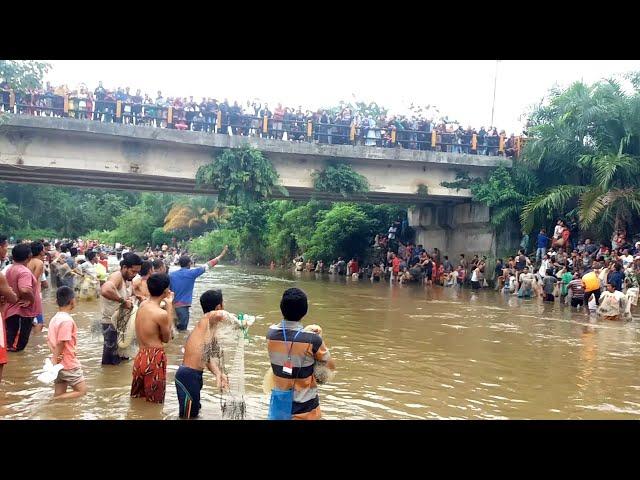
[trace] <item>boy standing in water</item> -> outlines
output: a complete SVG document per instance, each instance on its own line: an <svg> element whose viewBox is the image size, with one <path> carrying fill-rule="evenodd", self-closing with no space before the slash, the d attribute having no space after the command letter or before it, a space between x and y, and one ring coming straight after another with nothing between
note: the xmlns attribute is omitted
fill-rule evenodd
<svg viewBox="0 0 640 480"><path fill-rule="evenodd" d="M150 276L146 283L151 297L138 308L135 327L137 340L140 347L134 361L132 376L131 398L144 397L148 402L163 403L166 389L166 367L167 363L163 343L168 343L171 338L171 327L173 319L173 303L174 294L169 288L170 283L169 275L158 273ZM161 308L159 303L165 300L166 310Z"/></svg>
<svg viewBox="0 0 640 480"><path fill-rule="evenodd" d="M317 384L314 375L314 364L316 360L326 362L326 366L331 370L335 370L335 364L322 338L316 333L304 331L301 319L306 315L308 308L307 296L303 291L297 288L290 288L284 292L280 305L281 312L284 318L281 323L270 326L266 336L268 343L267 347L274 376L275 387L280 390L293 390L292 419L297 420L316 420L321 418L321 414L317 392Z"/></svg>
<svg viewBox="0 0 640 480"><path fill-rule="evenodd" d="M220 348L216 336L216 332L220 323L224 321L231 321L234 317L224 310L222 290L209 290L201 295L200 302L204 315L189 336L185 345L183 361L175 376L175 382L179 404L179 418L194 418L198 416L201 407L200 400L200 393L203 386L203 373L205 366L216 376L216 389L225 389L228 384L227 376L221 372L219 361Z"/></svg>
<svg viewBox="0 0 640 480"><path fill-rule="evenodd" d="M73 289L67 286L57 288L56 295L56 302L58 306L58 311L50 321L48 331L48 344L52 354L52 365L61 363L63 367L59 372L55 382L54 399L67 399L76 398L84 395L87 389L81 366L76 356L77 334L77 326L70 313L75 308L76 302ZM68 387L72 388L73 392L67 392Z"/></svg>

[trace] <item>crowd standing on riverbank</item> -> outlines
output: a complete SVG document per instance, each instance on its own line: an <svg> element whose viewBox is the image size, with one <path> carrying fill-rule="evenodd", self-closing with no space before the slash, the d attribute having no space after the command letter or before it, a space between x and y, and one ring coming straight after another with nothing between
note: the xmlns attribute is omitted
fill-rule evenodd
<svg viewBox="0 0 640 480"><path fill-rule="evenodd" d="M9 83L0 81L0 111L29 115L65 117L109 123L118 123L245 136L253 136L292 141L313 141L323 144L353 144L393 148L397 146L408 149L431 150L482 155L504 155L511 158L521 150L521 138L492 126L476 128L455 123L436 122L418 110L412 115L386 115L374 102L360 113L342 104L338 111L333 112L322 109L315 111L278 104L274 107L254 99L241 102L204 97L199 100L192 97L166 97L160 90L153 96L138 90L134 93L129 87L105 88L102 82L92 92L84 83L71 90L66 84L54 87L48 81L44 89L11 92Z"/></svg>
<svg viewBox="0 0 640 480"><path fill-rule="evenodd" d="M354 280L368 279L372 282L387 281L400 284L415 283L431 286L458 287L469 286L474 290L492 287L496 290L522 298L540 297L546 302L555 302L558 297L561 304L577 308L584 308L585 313L596 310L600 316L609 320L631 319L632 307L637 306L640 287L640 241L630 242L624 229L616 230L609 242L601 241L598 246L588 238L576 240L569 223L558 219L552 235L548 236L544 228L540 229L532 248L529 235L524 233L518 253L505 259L499 258L490 267L486 256L473 255L470 260L463 252L453 261L435 247L429 251L422 245L407 240L406 221L396 220L386 233L377 234L373 242L373 261L362 267L358 258L354 257L347 261L342 257L332 261L326 268L323 260L304 259L304 254L294 260L294 270L346 276Z"/></svg>
<svg viewBox="0 0 640 480"><path fill-rule="evenodd" d="M201 267L191 268L192 260L184 251L164 245L146 249L138 254L123 245L106 246L94 241L17 241L11 250L11 262L7 260L9 243L7 237L0 235L0 327L0 382L9 353L25 350L31 335L40 333L33 326L44 325L41 288L49 288L49 279L54 287L58 311L48 322L47 341L51 353L38 379L47 383L54 382L54 400L72 399L83 396L89 388L77 357L78 328L71 314L78 300L90 301L101 296L101 314L98 322L103 338L102 365L115 367L130 360L126 354L134 336L137 347L132 370L131 397L162 404L166 393L167 361L163 346L176 339L176 333L187 329L195 279L214 266L226 255L227 249ZM301 322L308 309L306 295L299 288L285 290L281 302L282 326L273 325L267 334L269 355L274 383L268 419L321 419L317 385L324 377L316 367L332 370L336 367L321 336L321 327L304 328ZM223 323L245 332L256 317L231 314L225 310L221 290L208 290L199 298L204 315L186 340L183 361L175 376L180 418L193 418L199 415L203 372L206 367L212 372L221 395L229 386L229 374L224 363L224 353L218 333ZM226 403L222 409L227 418L244 418L244 399ZM309 354L298 355L299 347L292 354L289 345L295 343ZM109 262L108 253L115 253L115 262ZM289 351L289 356L282 357L281 351ZM245 380L235 378L235 385Z"/></svg>

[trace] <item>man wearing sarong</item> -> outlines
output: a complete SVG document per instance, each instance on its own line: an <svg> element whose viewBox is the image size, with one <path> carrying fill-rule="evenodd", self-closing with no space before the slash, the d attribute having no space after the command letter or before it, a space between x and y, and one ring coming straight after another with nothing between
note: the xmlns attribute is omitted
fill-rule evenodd
<svg viewBox="0 0 640 480"><path fill-rule="evenodd" d="M147 402L163 403L166 389L166 370L167 362L163 344L168 342L171 338L171 329L173 318L173 292L169 289L170 281L167 274L158 273L150 276L146 283L151 297L141 305L138 310L135 327L139 350L134 361L132 376L131 398L145 398ZM164 300L167 309L161 308L160 303Z"/></svg>
<svg viewBox="0 0 640 480"><path fill-rule="evenodd" d="M123 256L123 260L120 263L120 270L112 273L101 288L102 304L102 311L101 322L104 341L102 361L102 365L117 365L124 359L118 355L118 347L117 343L118 332L113 320L113 315L118 308L132 309L133 305L130 292L127 287L127 282L129 282L139 273L142 263L142 261L138 255L132 253L128 253Z"/></svg>

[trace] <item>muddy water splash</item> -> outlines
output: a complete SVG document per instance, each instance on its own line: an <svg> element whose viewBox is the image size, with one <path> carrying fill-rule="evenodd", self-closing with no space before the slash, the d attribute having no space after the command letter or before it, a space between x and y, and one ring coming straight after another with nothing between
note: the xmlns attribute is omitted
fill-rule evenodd
<svg viewBox="0 0 640 480"><path fill-rule="evenodd" d="M636 321L627 323L597 322L560 306L500 295L492 291L473 292L448 288L402 287L319 275L219 266L198 279L189 330L202 313L196 299L208 287L222 288L227 310L262 315L250 329L250 343L245 346L245 383L246 419L265 419L269 400L260 387L268 362L264 336L269 324L280 321L279 300L284 289L295 285L307 291L311 306L305 323L318 323L324 328L324 338L338 364L338 373L331 384L320 386L321 408L326 419L416 419L439 418L474 419L527 418L640 418L640 324ZM33 335L25 351L11 355L0 388L0 419L177 419L178 405L173 378L182 358L181 350L187 335L181 332L167 348L168 366L166 403L162 406L148 404L142 400L129 398L132 362L113 367L100 367L102 344L91 337L90 325L99 312L99 302L80 302L74 315L79 328L78 352L90 390L86 396L76 401L51 402L53 388L37 382L36 375L48 353L45 334ZM201 416L206 419L221 419L220 398L211 375L205 371ZM49 292L44 306L47 323L56 309Z"/></svg>

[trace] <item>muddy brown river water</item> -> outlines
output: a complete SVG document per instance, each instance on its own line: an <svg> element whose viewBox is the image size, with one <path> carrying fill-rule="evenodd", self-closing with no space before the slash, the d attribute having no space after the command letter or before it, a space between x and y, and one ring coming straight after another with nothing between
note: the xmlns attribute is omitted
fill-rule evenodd
<svg viewBox="0 0 640 480"><path fill-rule="evenodd" d="M311 309L304 322L321 324L326 342L337 363L338 372L332 383L319 388L321 407L325 419L607 419L640 418L640 322L603 322L556 304L543 304L535 299L519 299L486 289L475 294L468 289L404 286L348 280L342 277L238 267L220 266L198 278L189 328L202 313L196 298L208 287L222 288L227 310L262 315L250 329L250 341L245 347L245 382L248 419L265 419L269 398L261 390L263 376L269 366L264 335L269 324L280 321L279 302L283 290L296 285L307 292ZM51 402L53 388L37 381L36 377L48 352L45 334L33 335L25 351L11 355L0 388L0 419L178 419L178 406L173 378L180 362L186 334L180 333L167 348L168 364L166 404L159 406L129 397L132 362L114 367L100 367L102 344L90 334L90 325L99 312L99 302L80 302L74 316L79 328L78 351L90 391L80 400ZM201 418L220 419L220 401L211 375L205 371ZM56 310L49 291L45 301L46 324Z"/></svg>

